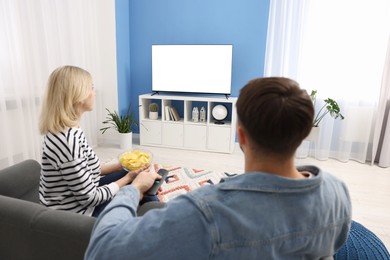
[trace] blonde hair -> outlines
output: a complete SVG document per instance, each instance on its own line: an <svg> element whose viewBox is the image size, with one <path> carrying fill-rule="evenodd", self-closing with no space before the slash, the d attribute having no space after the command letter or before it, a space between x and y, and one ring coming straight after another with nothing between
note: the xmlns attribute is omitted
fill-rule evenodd
<svg viewBox="0 0 390 260"><path fill-rule="evenodd" d="M52 72L48 80L46 92L42 103L40 119L39 125L40 133L44 135L49 132L57 133L68 127L72 127L77 126L82 113L81 109L80 109L83 102L89 95L92 87L92 78L89 72L83 69L73 66L64 66L58 68Z"/></svg>

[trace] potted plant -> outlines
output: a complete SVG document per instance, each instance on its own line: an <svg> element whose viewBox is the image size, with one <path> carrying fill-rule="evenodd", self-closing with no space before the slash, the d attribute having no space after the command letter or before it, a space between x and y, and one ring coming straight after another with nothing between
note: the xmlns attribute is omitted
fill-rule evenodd
<svg viewBox="0 0 390 260"><path fill-rule="evenodd" d="M139 126L135 119L135 117L131 110L131 107L129 106L127 113L123 115L121 115L116 111L111 112L110 110L106 108L107 113L106 120L102 122L109 125L100 129L103 135L108 129L115 129L119 133L119 137L120 147L122 149L128 150L132 148L132 126Z"/></svg>
<svg viewBox="0 0 390 260"><path fill-rule="evenodd" d="M319 134L319 124L325 116L329 114L332 118L336 119L339 118L343 121L344 117L341 113L341 112L340 108L338 104L334 99L328 98L323 100L324 104L315 115L313 122L313 127L311 132L307 138L305 139L310 141L314 141L318 140ZM316 102L317 90L312 90L310 96L314 106L315 108Z"/></svg>
<svg viewBox="0 0 390 260"><path fill-rule="evenodd" d="M344 117L341 113L340 107L336 101L330 98L328 98L323 100L325 103L315 115L314 122L313 120L313 125L314 127L318 127L322 119L328 114L335 119L339 118L343 121ZM313 102L315 108L317 91L316 90L312 90L310 96Z"/></svg>
<svg viewBox="0 0 390 260"><path fill-rule="evenodd" d="M158 119L158 111L159 107L157 103L150 103L149 106L149 119L153 119L154 120Z"/></svg>

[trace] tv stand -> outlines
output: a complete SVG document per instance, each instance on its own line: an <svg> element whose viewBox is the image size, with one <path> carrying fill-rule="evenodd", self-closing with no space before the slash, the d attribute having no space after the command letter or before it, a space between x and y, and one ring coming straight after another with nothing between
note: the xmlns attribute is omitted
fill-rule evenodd
<svg viewBox="0 0 390 260"><path fill-rule="evenodd" d="M154 92L150 95L153 96L157 94L158 96L159 94L159 92L157 91Z"/></svg>
<svg viewBox="0 0 390 260"><path fill-rule="evenodd" d="M150 146L167 147L172 148L203 151L226 153L232 153L235 146L236 111L235 106L237 98L233 97L226 98L222 96L217 97L195 96L156 95L152 94L139 95L139 109L140 145ZM228 111L228 115L223 124L214 119L211 112L216 105L223 105L227 107ZM192 117L192 112L194 107L198 107L199 112L202 107L206 110L205 113L206 117L204 121L193 122ZM158 115L158 119L154 120L149 118L149 103L157 103L159 107ZM170 112L171 107L175 108L179 116L179 120L172 119Z"/></svg>

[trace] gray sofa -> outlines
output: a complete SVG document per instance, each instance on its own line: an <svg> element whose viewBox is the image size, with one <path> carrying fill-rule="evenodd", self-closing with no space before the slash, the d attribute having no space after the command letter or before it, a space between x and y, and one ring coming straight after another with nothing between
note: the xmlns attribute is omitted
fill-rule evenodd
<svg viewBox="0 0 390 260"><path fill-rule="evenodd" d="M0 171L0 259L8 260L9 259L37 259L41 260L48 259L83 259L84 253L89 241L91 231L96 218L81 215L74 213L49 209L39 204L38 191L40 171L40 164L34 160L27 160Z"/></svg>
<svg viewBox="0 0 390 260"><path fill-rule="evenodd" d="M87 247L95 218L64 211L51 210L39 204L38 191L40 172L40 164L33 160L27 160L0 171L0 260L32 260L39 259L72 260L83 259L84 253ZM390 259L390 255L382 241L373 233L358 223L353 221L350 234L347 241L334 257L335 260L356 259ZM141 216L152 208L161 208L163 204L150 202L139 208L137 214Z"/></svg>

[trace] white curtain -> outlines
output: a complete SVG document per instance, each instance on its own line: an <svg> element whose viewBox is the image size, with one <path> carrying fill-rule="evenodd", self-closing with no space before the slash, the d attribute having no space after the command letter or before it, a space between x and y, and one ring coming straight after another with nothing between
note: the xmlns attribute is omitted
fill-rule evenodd
<svg viewBox="0 0 390 260"><path fill-rule="evenodd" d="M388 45L386 58L385 65L383 71L382 83L378 108L374 130L373 151L371 161L373 164L376 160L379 166L384 167L390 167L390 116L389 112L390 104L390 38L389 36Z"/></svg>
<svg viewBox="0 0 390 260"><path fill-rule="evenodd" d="M264 75L265 77L272 76L283 76L295 79L297 78L298 70L297 61L299 60L303 28L306 18L306 10L308 6L307 0L270 0L270 7L265 58Z"/></svg>
<svg viewBox="0 0 390 260"><path fill-rule="evenodd" d="M297 151L297 157L304 157L311 156L321 160L335 158L341 161L355 160L361 162L366 162L372 151L372 145L374 118L378 100L383 67L386 51L387 38L389 34L389 1L385 0L366 1L362 0L320 0L299 2L271 0L271 7L276 6L278 11L271 12L269 20L275 19L283 20L287 18L283 14L287 13L294 17L291 13L301 14L303 20L291 19L290 27L292 32L286 31L287 26L278 26L277 22L269 23L268 34L275 35L282 33L283 37L276 37L277 44L267 48L266 58L274 61L266 63L265 76L287 76L295 79L309 92L314 89L318 91L316 107L317 112L323 104L323 99L330 98L335 99L340 105L344 120L334 119L328 116L320 124L320 135L318 141L310 142L305 140ZM275 49L268 58L268 50L280 45L289 51L290 42L298 42L300 46L293 49L296 59L284 58L280 59L279 55L272 54L283 48ZM290 69L275 69L275 63L282 67L290 66ZM288 40L284 39L287 35L293 38Z"/></svg>
<svg viewBox="0 0 390 260"><path fill-rule="evenodd" d="M1 124L0 131L1 144L0 155L0 169L25 159L36 159L40 162L42 139L38 131L38 124L41 101L49 74L57 67L65 65L73 65L81 67L87 70L92 74L98 95L94 112L87 113L82 122L82 126L90 143L96 145L99 125L97 119L103 109L100 93L104 92L104 86L108 80L115 89L114 95L116 99L116 82L112 80L112 73L109 79L101 73L108 55L109 64L113 66L112 57L115 61L115 48L108 50L101 49L106 43L100 44L106 35L101 35L108 31L102 28L112 26L107 30L112 32L115 40L114 1L74 0L61 1L57 0L37 0L33 1L13 0L1 0L0 5L0 119ZM113 19L107 21L107 17Z"/></svg>

